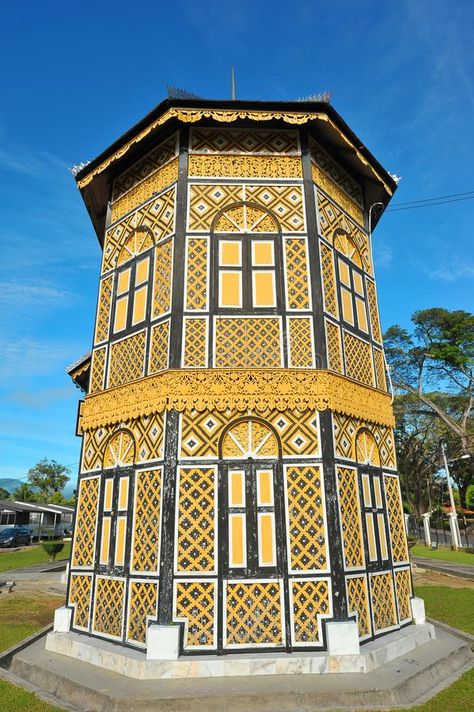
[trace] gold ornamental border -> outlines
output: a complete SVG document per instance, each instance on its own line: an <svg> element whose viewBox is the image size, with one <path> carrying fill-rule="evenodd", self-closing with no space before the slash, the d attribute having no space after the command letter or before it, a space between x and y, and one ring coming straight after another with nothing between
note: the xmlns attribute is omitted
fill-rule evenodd
<svg viewBox="0 0 474 712"><path fill-rule="evenodd" d="M254 121L282 120L286 123L294 125L302 125L314 120L322 121L330 124L333 129L339 134L342 139L355 153L360 161L371 170L378 181L382 183L390 197L394 192L357 148L330 118L327 114L320 112L288 112L236 110L224 109L220 110L210 109L170 108L129 141L112 155L105 160L83 178L77 181L78 187L82 189L88 185L95 177L106 169L109 165L123 156L134 146L158 127L175 118L185 123L194 123L204 118L208 118L225 123L231 123L240 119L248 119Z"/></svg>
<svg viewBox="0 0 474 712"><path fill-rule="evenodd" d="M323 370L277 369L255 370L200 369L196 370L170 370L151 376L86 397L81 414L81 431L167 410L211 410L264 411L270 408L282 411L315 409L321 411L329 409L354 417L390 427L394 427L394 419L390 396L335 373Z"/></svg>

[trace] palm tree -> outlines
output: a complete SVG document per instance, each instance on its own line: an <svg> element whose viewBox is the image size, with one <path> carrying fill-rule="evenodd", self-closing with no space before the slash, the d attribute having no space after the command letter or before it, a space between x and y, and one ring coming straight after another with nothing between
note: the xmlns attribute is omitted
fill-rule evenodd
<svg viewBox="0 0 474 712"><path fill-rule="evenodd" d="M24 482L19 485L13 492L11 496L11 500L27 502L35 501L36 496L34 491L28 483Z"/></svg>

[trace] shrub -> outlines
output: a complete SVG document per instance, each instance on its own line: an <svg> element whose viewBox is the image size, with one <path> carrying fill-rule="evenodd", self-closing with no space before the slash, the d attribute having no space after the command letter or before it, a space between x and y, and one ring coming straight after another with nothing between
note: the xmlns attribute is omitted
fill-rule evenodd
<svg viewBox="0 0 474 712"><path fill-rule="evenodd" d="M52 563L55 559L57 554L61 552L64 547L64 543L61 541L47 541L42 543L43 548L49 555Z"/></svg>

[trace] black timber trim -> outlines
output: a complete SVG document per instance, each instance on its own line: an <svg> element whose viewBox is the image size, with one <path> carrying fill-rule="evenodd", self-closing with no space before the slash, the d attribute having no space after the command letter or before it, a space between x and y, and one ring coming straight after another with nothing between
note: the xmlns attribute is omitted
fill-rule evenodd
<svg viewBox="0 0 474 712"><path fill-rule="evenodd" d="M178 457L179 433L179 412L172 410L167 413L166 422L166 431L162 489L162 508L161 541L159 576L158 611L158 623L162 625L172 624L173 612L174 560L176 501L176 488Z"/></svg>
<svg viewBox="0 0 474 712"><path fill-rule="evenodd" d="M322 468L324 480L328 542L330 557L330 573L332 585L333 617L334 621L349 620L346 592L344 564L344 554L340 523L340 514L337 489L337 474L334 454L332 412L328 410L320 412L321 451L322 457Z"/></svg>
<svg viewBox="0 0 474 712"><path fill-rule="evenodd" d="M322 279L320 264L320 253L313 179L311 165L311 156L307 129L300 129L301 156L303 172L303 180L307 226L308 262L309 275L311 286L314 338L315 364L316 368L328 369L326 339L324 320L324 309Z"/></svg>
<svg viewBox="0 0 474 712"><path fill-rule="evenodd" d="M187 188L189 127L181 127L179 137L178 179L177 183L176 208L176 220L173 253L173 271L171 319L169 349L169 368L181 368L182 337L184 304L184 290L186 231L187 209Z"/></svg>

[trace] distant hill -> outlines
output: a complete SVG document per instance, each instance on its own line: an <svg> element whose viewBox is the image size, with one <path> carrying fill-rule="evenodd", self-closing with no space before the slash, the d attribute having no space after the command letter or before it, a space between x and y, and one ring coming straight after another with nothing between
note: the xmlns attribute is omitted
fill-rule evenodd
<svg viewBox="0 0 474 712"><path fill-rule="evenodd" d="M17 479L9 478L0 478L0 487L6 490L11 494L15 489L22 484L22 481Z"/></svg>

